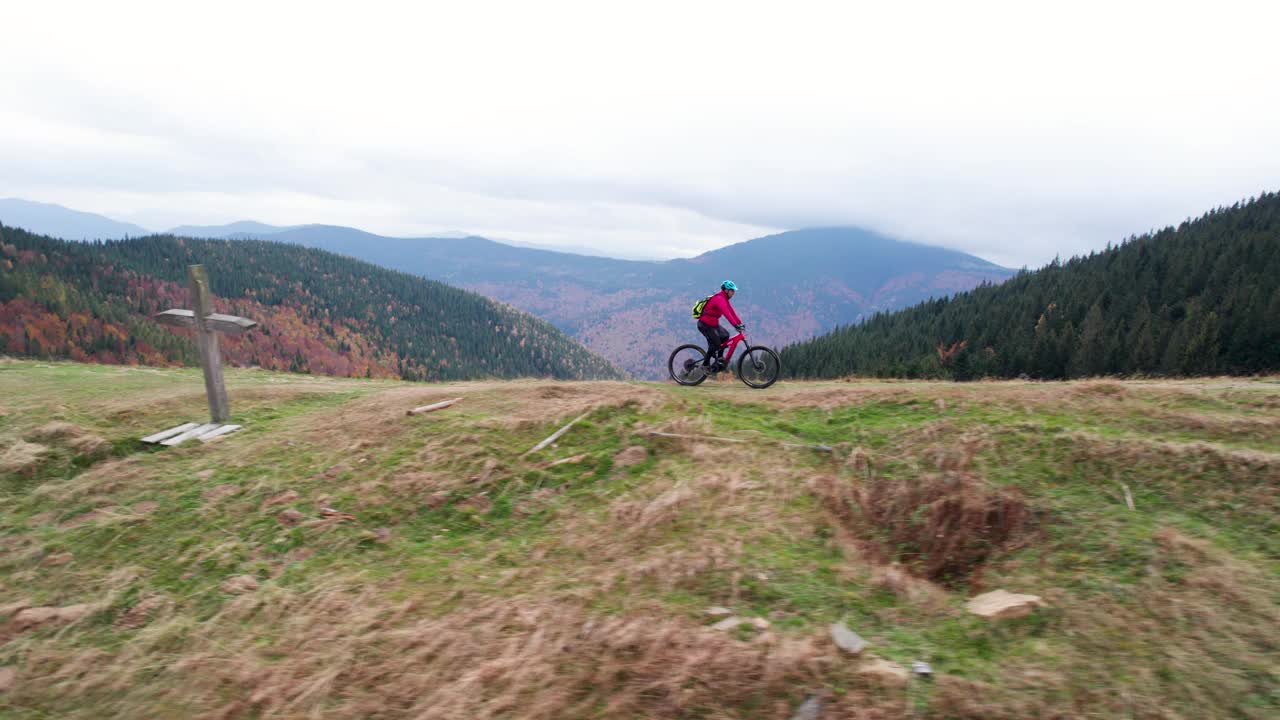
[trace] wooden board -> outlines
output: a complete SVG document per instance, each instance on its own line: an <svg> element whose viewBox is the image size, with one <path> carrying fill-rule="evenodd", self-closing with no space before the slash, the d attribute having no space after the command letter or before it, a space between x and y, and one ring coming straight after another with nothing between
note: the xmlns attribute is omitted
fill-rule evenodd
<svg viewBox="0 0 1280 720"><path fill-rule="evenodd" d="M577 423L587 417L591 413L588 411L570 422L542 441L524 453L521 457L538 451L549 445L563 435Z"/></svg>
<svg viewBox="0 0 1280 720"><path fill-rule="evenodd" d="M202 435L198 439L202 442L206 442L226 435L242 428L242 425L226 424Z"/></svg>
<svg viewBox="0 0 1280 720"><path fill-rule="evenodd" d="M210 423L204 424L163 441L159 444L166 446L176 446L188 440L199 437L207 433L220 427L222 423Z"/></svg>
<svg viewBox="0 0 1280 720"><path fill-rule="evenodd" d="M185 423L180 425L152 435L142 438L141 442L154 444L198 427L198 423Z"/></svg>
<svg viewBox="0 0 1280 720"><path fill-rule="evenodd" d="M226 334L239 334L258 326L257 322L243 317L217 313L211 313L205 316L205 324L208 329ZM191 328L195 326L195 316L194 311L187 309L171 309L156 314L152 317L158 322L171 326Z"/></svg>
<svg viewBox="0 0 1280 720"><path fill-rule="evenodd" d="M463 399L461 397L432 404L415 408L407 411L406 414L410 416L420 414L431 412L449 407Z"/></svg>

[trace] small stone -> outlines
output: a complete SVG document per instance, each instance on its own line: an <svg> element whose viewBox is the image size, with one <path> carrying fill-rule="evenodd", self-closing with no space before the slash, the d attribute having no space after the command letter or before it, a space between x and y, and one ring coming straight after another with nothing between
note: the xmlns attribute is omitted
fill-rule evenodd
<svg viewBox="0 0 1280 720"><path fill-rule="evenodd" d="M771 626L771 622L764 618L758 617L751 621L752 625L758 630L768 630Z"/></svg>
<svg viewBox="0 0 1280 720"><path fill-rule="evenodd" d="M876 658L865 663L857 669L856 673L861 676L885 686L898 687L905 685L909 679L909 673L904 667L896 663L880 658Z"/></svg>
<svg viewBox="0 0 1280 720"><path fill-rule="evenodd" d="M48 556L43 560L42 565L49 566L59 566L64 565L70 562L74 559L74 555L69 552L64 552Z"/></svg>
<svg viewBox="0 0 1280 720"><path fill-rule="evenodd" d="M16 671L11 667L2 667L0 670L0 692L6 692L13 686L16 680Z"/></svg>
<svg viewBox="0 0 1280 720"><path fill-rule="evenodd" d="M201 471L197 473L197 477L202 480L206 480L210 478L215 474L215 470L211 469L207 469Z"/></svg>
<svg viewBox="0 0 1280 720"><path fill-rule="evenodd" d="M292 526L296 525L304 519L303 513L295 509L287 509L277 515L277 519L280 524L287 526Z"/></svg>
<svg viewBox="0 0 1280 720"><path fill-rule="evenodd" d="M724 619L711 626L711 629L718 631L727 631L735 628L744 622L744 620L735 616Z"/></svg>
<svg viewBox="0 0 1280 720"><path fill-rule="evenodd" d="M927 662L919 661L914 661L912 664L912 672L917 675L923 677L931 676L933 673L931 666Z"/></svg>
<svg viewBox="0 0 1280 720"><path fill-rule="evenodd" d="M1023 617L1029 615L1039 606L1045 604L1039 596L1010 593L1002 589L998 589L972 598L966 604L966 609L971 613L991 620L1002 620Z"/></svg>
<svg viewBox="0 0 1280 720"><path fill-rule="evenodd" d="M766 582L770 580L770 576L766 573L760 572L761 573L756 573L754 577L759 581Z"/></svg>
<svg viewBox="0 0 1280 720"><path fill-rule="evenodd" d="M704 614L715 617L726 616L733 614L729 608L721 606L713 606L705 609Z"/></svg>
<svg viewBox="0 0 1280 720"><path fill-rule="evenodd" d="M229 578L222 583L220 587L224 592L232 594L240 594L256 590L259 586L257 579L249 575L240 575Z"/></svg>
<svg viewBox="0 0 1280 720"><path fill-rule="evenodd" d="M811 695L800 705L792 716L790 720L818 720L823 706L822 698L816 695Z"/></svg>
<svg viewBox="0 0 1280 720"><path fill-rule="evenodd" d="M830 633L833 641L842 651L855 656L860 655L870 644L849 628L842 622L830 625Z"/></svg>

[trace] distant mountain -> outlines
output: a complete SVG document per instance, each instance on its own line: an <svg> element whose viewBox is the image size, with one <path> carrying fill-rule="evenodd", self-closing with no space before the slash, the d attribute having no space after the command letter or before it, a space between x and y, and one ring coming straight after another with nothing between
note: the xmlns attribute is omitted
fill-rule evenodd
<svg viewBox="0 0 1280 720"><path fill-rule="evenodd" d="M152 232L135 224L121 222L96 214L74 210L55 204L34 202L15 198L0 199L0 223L11 226L33 228L44 234L70 240L117 239L146 235Z"/></svg>
<svg viewBox="0 0 1280 720"><path fill-rule="evenodd" d="M479 295L418 277L298 245L262 241L193 240L164 235L105 242L69 242L32 234L16 228L0 227L0 353L115 363L195 364L196 353L188 333L157 325L150 317L162 309L187 306L186 265L196 263L208 264L217 310L257 319L262 329L225 341L225 355L232 364L333 375L438 380L525 376L582 379L621 377L619 371L546 322Z"/></svg>
<svg viewBox="0 0 1280 720"><path fill-rule="evenodd" d="M999 286L984 287L874 318L783 349L783 366L792 376L824 378L852 375L971 378L1027 376L1050 379L1133 373L1161 375L1250 374L1280 371L1280 193L1265 193L1254 200L1211 211L1198 219L1130 240L1117 247L1021 274Z"/></svg>
<svg viewBox="0 0 1280 720"><path fill-rule="evenodd" d="M275 226L253 221L239 221L227 224L214 226L184 225L167 230L167 234L183 237L215 239L225 239L235 237L256 239L260 236L267 236L291 229L297 226Z"/></svg>
<svg viewBox="0 0 1280 720"><path fill-rule="evenodd" d="M544 318L632 374L649 379L663 376L668 350L682 342L701 341L688 310L695 300L716 290L723 279L733 279L743 288L734 302L748 323L750 340L777 346L808 338L886 310L892 310L1008 278L1013 272L964 253L901 241L854 227L817 228L788 232L740 243L692 258L666 261L627 260L524 246L471 236L391 238L348 227L329 225L276 226L250 221L214 226L180 226L173 231L176 236L276 240L334 252L478 292Z"/></svg>
<svg viewBox="0 0 1280 720"><path fill-rule="evenodd" d="M1011 276L1013 272L965 253L900 241L859 228L839 227L792 231L736 244L689 259L665 261L630 261L515 247L480 238L390 238L339 226L307 225L276 233L271 238L324 249L471 289L549 320L619 366L640 377L661 377L669 350L679 343L700 340L688 310L695 300L718 289L720 281L731 278L742 287L734 304L748 324L751 340L779 346L858 321L880 311L905 307L931 297L942 297Z"/></svg>

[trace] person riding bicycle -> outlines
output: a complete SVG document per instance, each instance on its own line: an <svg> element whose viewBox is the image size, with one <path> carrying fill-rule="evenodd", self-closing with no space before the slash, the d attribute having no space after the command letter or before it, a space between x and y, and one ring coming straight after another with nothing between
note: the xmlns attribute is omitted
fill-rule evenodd
<svg viewBox="0 0 1280 720"><path fill-rule="evenodd" d="M697 322L698 329L708 342L708 352L703 364L718 369L723 366L724 343L730 338L728 331L719 326L722 316L731 323L737 331L741 332L746 328L729 302L738 289L734 282L727 280L721 284L721 291L707 299ZM714 359L715 365L711 365Z"/></svg>

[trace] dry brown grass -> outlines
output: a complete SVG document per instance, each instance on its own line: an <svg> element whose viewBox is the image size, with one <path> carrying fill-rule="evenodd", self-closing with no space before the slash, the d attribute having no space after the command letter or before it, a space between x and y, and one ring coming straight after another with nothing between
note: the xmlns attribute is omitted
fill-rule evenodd
<svg viewBox="0 0 1280 720"><path fill-rule="evenodd" d="M33 708L56 717L348 718L788 718L810 693L826 693L825 718L1184 717L1192 707L1221 717L1239 695L1275 686L1275 582L1264 563L1171 527L1153 537L1139 527L1157 505L1139 493L1138 513L1111 504L1070 518L1104 517L1116 540L1090 557L1067 542L1046 543L1025 557L1005 552L1032 538L1031 506L1062 510L1031 476L1023 496L987 480L1018 453L1041 452L1053 483L1077 465L1094 472L1159 466L1164 481L1185 469L1187 493L1213 492L1268 507L1276 465L1267 453L1204 443L1175 444L1088 434L1038 434L1050 421L1031 417L1011 433L966 415L970 410L1040 408L1086 413L1169 395L1171 416L1189 389L1111 384L877 384L836 389L788 383L765 395L722 384L702 394L632 384L523 382L396 386L294 416L270 433L240 435L231 442L106 461L71 479L53 478L34 491L39 510L0 545L18 570L0 581L6 600L30 596L46 607L92 602L103 611L70 624L25 630L2 649L17 678L0 707ZM920 406L866 430L831 461L805 452L646 435L645 430L748 437L775 431L768 423L738 423L741 432L716 431L720 399L786 408L886 402ZM142 568L132 585L116 579L102 598L94 545L86 537L134 539L179 505L217 521L206 540L174 547L170 574L196 573L161 585ZM878 652L904 663L936 646L935 669L967 674L901 688L872 687L823 635L826 623L845 614ZM927 578L977 583L976 571L1048 598L1043 614L1007 625L981 625L962 613L962 597ZM625 404L656 411L631 424L602 411L588 433L605 440L593 448L574 435L556 451L521 459L525 445L583 411ZM713 632L701 610L712 603L773 620L772 628ZM308 458L280 471L252 464L252 456L295 452ZM336 493L341 507L368 524L330 522L316 513ZM465 401L441 413L405 418L404 409L460 395ZM833 432L805 413L779 415L797 431ZM298 526L278 528L274 515L294 505L305 514ZM231 595L219 593L219 584L249 574L258 580ZM281 385L254 401L313 390ZM1030 556L1069 558L1047 568ZM143 522L153 490L160 503ZM72 561L47 562L73 549Z"/></svg>
<svg viewBox="0 0 1280 720"><path fill-rule="evenodd" d="M28 475L34 472L49 451L47 446L36 443L31 443L20 440L15 440L0 452L0 474Z"/></svg>
<svg viewBox="0 0 1280 720"><path fill-rule="evenodd" d="M54 686L83 697L115 696L113 707L183 707L188 718L346 718L399 717L476 720L517 717L538 720L584 717L622 718L643 717L786 718L804 690L841 673L839 657L817 637L782 637L767 633L748 643L678 618L634 615L619 617L593 615L574 603L483 601L438 617L411 603L388 604L376 589L351 584L300 595L269 588L229 601L220 614L196 626L180 620L153 622L142 627L119 656L110 660L96 649L68 654L54 643L32 647L13 700L33 700L36 688ZM852 717L892 717L902 710L900 699L871 699L854 691L834 705ZM173 654L178 637L183 647L172 663L154 661ZM743 714L724 708L757 708Z"/></svg>

